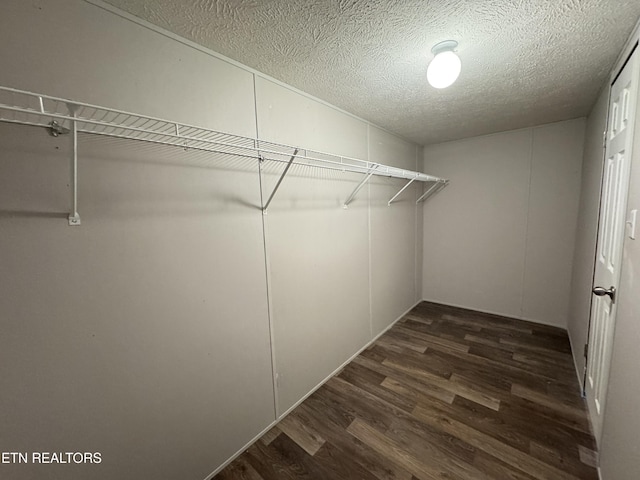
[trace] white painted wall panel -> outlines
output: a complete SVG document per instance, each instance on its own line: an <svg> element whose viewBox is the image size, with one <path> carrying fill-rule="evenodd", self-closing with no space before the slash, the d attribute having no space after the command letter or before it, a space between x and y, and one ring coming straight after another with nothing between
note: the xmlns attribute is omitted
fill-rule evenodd
<svg viewBox="0 0 640 480"><path fill-rule="evenodd" d="M294 167L282 183L265 218L271 283L270 290L278 382L278 402L280 414L284 412L333 372L371 338L369 315L369 241L366 188L362 190L356 201L346 211L341 206L360 179L361 175L308 167ZM299 144L319 150L339 151L347 155L363 158L367 156L367 125L337 111L266 80L257 78L258 130L262 138L272 141ZM271 193L284 166L266 163L263 179L263 197L265 201Z"/></svg>
<svg viewBox="0 0 640 480"><path fill-rule="evenodd" d="M423 294L425 299L566 327L578 201L580 188L580 169L584 128L584 119L570 121L424 147L425 170L451 180L451 184L424 205L424 251Z"/></svg>
<svg viewBox="0 0 640 480"><path fill-rule="evenodd" d="M0 450L46 451L87 449L104 452L101 466L60 468L63 478L203 478L274 420L274 411L258 174L255 162L243 162L243 171L228 171L239 162L216 163L211 156L141 144L101 143L82 137L80 156L80 211L84 225L76 229L67 227L64 212L68 210L68 159L50 165L41 149L66 148L70 138L52 139L43 131L8 130L2 125L0 210L3 290L0 294L3 331L12 330L12 336L2 336L3 392L14 392L16 396L1 396L4 425ZM4 2L0 23L0 84L181 121L249 136L255 136L253 74L80 1L62 0L54 2ZM52 477L51 466L28 466L16 471L21 476Z"/></svg>
<svg viewBox="0 0 640 480"><path fill-rule="evenodd" d="M527 215L528 220L522 312L522 317L566 328L568 319L570 291L579 200L585 124L585 118L532 129L532 163L529 205Z"/></svg>
<svg viewBox="0 0 640 480"><path fill-rule="evenodd" d="M405 184L401 180L373 181L371 188L372 203L371 208L371 291L373 335L380 333L416 303L415 267L416 251L415 190L411 187L403 192L404 197L388 207L386 202Z"/></svg>
<svg viewBox="0 0 640 480"><path fill-rule="evenodd" d="M255 124L253 94L253 75L249 72L128 21L80 0L32 1L8 0L2 2L0 56L3 62L0 71L0 85L12 87L196 125L251 137L255 136Z"/></svg>
<svg viewBox="0 0 640 480"><path fill-rule="evenodd" d="M80 136L80 227L67 226L69 137L51 138L43 129L1 124L0 177L0 270L2 277L0 355L0 451L98 451L104 460L99 466L2 465L2 478L41 478L86 478L203 478L274 419L274 412L258 177L255 164L239 170L210 161L210 156L128 141Z"/></svg>
<svg viewBox="0 0 640 480"><path fill-rule="evenodd" d="M258 127L259 137L264 140L312 149L318 151L338 154L359 159L367 159L367 123L338 111L318 101L302 95L261 77L256 77L256 98L258 117Z"/></svg>
<svg viewBox="0 0 640 480"><path fill-rule="evenodd" d="M371 161L385 164L414 171L418 169L418 163L416 157L416 145L410 142L377 127L371 126L369 132L369 153Z"/></svg>
<svg viewBox="0 0 640 480"><path fill-rule="evenodd" d="M425 228L423 207L424 209L424 203L420 202L417 206L416 215L416 260L415 267L416 289L416 301L421 300L423 297L423 257L424 251L423 247L424 243L424 236ZM416 146L416 152L415 152L417 168L419 171L424 158L423 147ZM418 192L418 199L425 190L426 185Z"/></svg>
<svg viewBox="0 0 640 480"><path fill-rule="evenodd" d="M529 181L531 130L522 130L424 147L425 170L450 180L451 184L424 204L424 255L423 288L424 299L512 316L520 316L524 257L526 234L526 217Z"/></svg>
<svg viewBox="0 0 640 480"><path fill-rule="evenodd" d="M370 340L368 259L369 253L367 209L355 206L343 211L341 204L357 182L359 176L351 174L315 172L307 170L302 177L295 171L284 181L265 219L271 283L270 290L276 359L276 368L279 378L278 399L279 411L283 413L328 376ZM338 175L339 178L325 177L318 181L318 175ZM272 186L274 178L268 178L266 183Z"/></svg>
<svg viewBox="0 0 640 480"><path fill-rule="evenodd" d="M421 185L410 185L390 207L387 203L408 181L378 177L374 177L370 180L371 210L371 282L372 326L374 336L384 330L395 320L415 304L417 295L415 276L416 254L416 195ZM372 126L369 133L370 157L372 161L383 162L385 158L392 165L416 171L415 145Z"/></svg>

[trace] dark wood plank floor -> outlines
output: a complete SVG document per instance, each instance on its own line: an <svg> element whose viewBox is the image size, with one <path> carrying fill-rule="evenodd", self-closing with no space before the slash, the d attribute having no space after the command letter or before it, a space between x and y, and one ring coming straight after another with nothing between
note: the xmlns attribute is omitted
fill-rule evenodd
<svg viewBox="0 0 640 480"><path fill-rule="evenodd" d="M278 480L297 479L429 480L436 479L597 480L595 447L573 364L566 332L556 328L432 304L424 302L418 306L338 374L330 380L220 473L216 479Z"/></svg>

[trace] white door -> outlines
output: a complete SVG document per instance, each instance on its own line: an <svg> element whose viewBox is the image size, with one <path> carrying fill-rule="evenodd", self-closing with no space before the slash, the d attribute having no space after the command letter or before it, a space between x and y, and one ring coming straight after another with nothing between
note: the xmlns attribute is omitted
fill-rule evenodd
<svg viewBox="0 0 640 480"><path fill-rule="evenodd" d="M605 158L601 198L599 227L594 278L587 363L587 379L585 390L592 424L596 439L600 440L612 349L616 310L615 297L619 282L621 256L624 238L625 226L624 216L626 205L630 171L630 166L637 96L638 72L638 53L634 52L613 84L610 97L608 126L605 135Z"/></svg>

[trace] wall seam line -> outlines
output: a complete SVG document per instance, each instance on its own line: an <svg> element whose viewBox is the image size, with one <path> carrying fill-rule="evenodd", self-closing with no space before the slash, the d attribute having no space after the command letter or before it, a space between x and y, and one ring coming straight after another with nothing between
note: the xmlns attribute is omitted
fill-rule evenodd
<svg viewBox="0 0 640 480"><path fill-rule="evenodd" d="M419 300L422 296L422 292L418 293L418 261L419 257L418 252L419 245L418 238L418 213L419 209L416 201L419 197L421 190L419 189L414 189L414 238L414 300ZM418 149L417 145L414 147L415 171L419 171Z"/></svg>
<svg viewBox="0 0 640 480"><path fill-rule="evenodd" d="M372 238L371 205L372 201L371 194L371 183L370 180L367 184L368 199L367 204L367 214L368 236L368 270L369 296L369 321L370 339L374 337L373 330L373 294L372 277L373 279L372 270ZM370 125L367 123L367 161L371 161L370 154Z"/></svg>
<svg viewBox="0 0 640 480"><path fill-rule="evenodd" d="M521 286L520 317L524 316L525 286L527 266L527 259L529 242L528 238L529 232L529 221L531 206L531 192L533 168L534 134L534 128L530 128L530 135L529 168L528 177L528 185L526 209L525 222L525 233L523 259L523 266Z"/></svg>
<svg viewBox="0 0 640 480"><path fill-rule="evenodd" d="M262 235L264 256L265 276L268 324L269 330L269 342L271 358L272 381L273 395L274 420L277 420L279 415L278 394L278 379L275 348L275 338L273 320L272 291L271 286L270 269L269 252L267 236L267 220L264 211L264 203L262 177L262 162L258 159L258 171L260 195ZM257 96L256 75L253 74L254 115L255 119L255 131L256 137L259 147L259 125Z"/></svg>

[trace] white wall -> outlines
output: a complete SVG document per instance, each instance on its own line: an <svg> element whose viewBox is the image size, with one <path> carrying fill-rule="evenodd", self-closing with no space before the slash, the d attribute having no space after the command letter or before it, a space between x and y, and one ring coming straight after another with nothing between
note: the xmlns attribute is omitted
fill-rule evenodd
<svg viewBox="0 0 640 480"><path fill-rule="evenodd" d="M604 88L587 119L585 135L584 157L582 171L580 200L572 274L568 329L576 369L580 383L584 388L584 374L586 366L583 346L587 344L593 281L599 212L600 194L604 154L603 145L603 133L606 129L609 89Z"/></svg>
<svg viewBox="0 0 640 480"><path fill-rule="evenodd" d="M370 340L368 269L369 245L367 202L365 191L347 211L341 208L350 190L360 179L358 175L326 170L321 171L297 166L286 179L264 218L271 276L271 285L279 392L278 406L280 414L288 409ZM337 150L348 156L367 158L367 125L264 79L257 78L258 127L261 137L276 142L300 144L319 151ZM265 202L277 182L281 170L279 166L269 170L263 181Z"/></svg>
<svg viewBox="0 0 640 480"><path fill-rule="evenodd" d="M291 170L265 217L259 209L272 189L283 166L146 144L80 135L80 227L67 227L69 137L51 138L43 129L0 124L0 332L0 451L102 451L101 465L0 465L1 478L128 479L204 478L262 431L420 299L415 261L419 254L418 187L411 186L391 208L385 202L403 183L385 178L364 188L346 211L341 206L361 176L299 167ZM35 1L5 0L0 21L0 84L221 130L416 169L418 147L279 83L80 0ZM280 380L274 393L272 359Z"/></svg>
<svg viewBox="0 0 640 480"><path fill-rule="evenodd" d="M170 114L172 120L241 135L255 136L255 123L252 73L211 57L211 56L124 20L106 11L80 0L67 0L22 2L10 0L2 2L3 14L0 19L2 66L1 73L2 85L162 118Z"/></svg>
<svg viewBox="0 0 640 480"><path fill-rule="evenodd" d="M67 227L64 213L68 207L68 138L51 139L42 129L0 124L0 228L1 316L0 357L1 451L99 451L105 459L100 466L0 465L1 478L52 478L54 469L59 478L203 478L274 418L273 399L259 192L256 171L228 171L206 163L204 156L135 143L84 136L80 137L81 179L79 194L83 226Z"/></svg>
<svg viewBox="0 0 640 480"><path fill-rule="evenodd" d="M371 267L372 328L373 335L378 334L390 326L390 321L398 311L403 311L422 297L417 285L416 274L418 250L423 250L417 243L418 227L416 220L418 211L416 204L418 190L409 187L389 207L388 202L408 181L383 177L373 177L370 182ZM383 163L382 158L393 159L395 165L410 170L420 170L418 157L419 149L380 129L371 127L370 132L370 157L372 161Z"/></svg>
<svg viewBox="0 0 640 480"><path fill-rule="evenodd" d="M580 181L585 120L577 119L537 127L428 146L424 148L424 168L431 173L451 180L451 184L424 205L423 299L564 327L567 323L574 242L580 190Z"/></svg>

